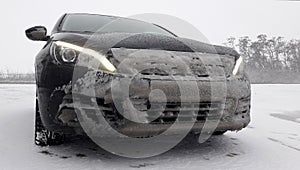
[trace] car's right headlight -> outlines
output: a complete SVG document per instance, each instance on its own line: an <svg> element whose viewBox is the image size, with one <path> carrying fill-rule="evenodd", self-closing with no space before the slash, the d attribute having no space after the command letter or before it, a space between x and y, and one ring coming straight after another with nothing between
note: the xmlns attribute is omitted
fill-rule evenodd
<svg viewBox="0 0 300 170"><path fill-rule="evenodd" d="M244 67L243 58L241 55L236 61L232 72L233 76L235 76L243 74L244 70Z"/></svg>
<svg viewBox="0 0 300 170"><path fill-rule="evenodd" d="M117 70L116 69L112 63L106 58L106 56L94 50L76 45L74 44L62 41L53 41L50 48L50 53L59 64L66 63L75 63L80 53L94 58L98 60L102 67L103 68L108 71L110 72L114 72Z"/></svg>

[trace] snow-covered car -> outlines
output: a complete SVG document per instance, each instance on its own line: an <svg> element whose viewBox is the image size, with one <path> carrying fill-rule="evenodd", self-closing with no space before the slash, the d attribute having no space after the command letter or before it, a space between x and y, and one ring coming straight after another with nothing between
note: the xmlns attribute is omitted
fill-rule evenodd
<svg viewBox="0 0 300 170"><path fill-rule="evenodd" d="M36 100L35 143L39 145L53 145L61 143L65 134L84 133L76 112L86 108L92 110L93 106L89 104L90 100L96 102L106 120L120 132L134 137L145 136L152 136L163 132L175 122L184 122L193 120L194 124L190 131L200 132L207 120L219 121L213 134L222 134L229 130L233 131L240 130L248 125L250 121L250 82L243 68L243 58L234 50L227 47L212 45L185 38L180 38L168 30L158 25L137 20L112 16L88 14L64 14L54 27L50 36L44 26L36 26L26 30L26 35L30 40L47 42L37 56L35 64L36 72ZM134 76L131 80L128 97L137 112L130 112L128 117L133 117L142 111L143 119L150 120L146 124L133 122L118 112L117 106L124 110L126 106L121 103L117 104L119 95L112 97L112 88L114 84L121 82L122 78ZM80 105L74 105L74 88L76 87L77 92L90 87L90 79L95 80L94 86L96 95L85 93L80 94ZM97 59L91 63L100 62L97 67L77 64L89 58ZM192 94L183 94L180 90L189 88L189 84L196 84L197 90ZM164 95L154 95L150 93L157 88ZM179 116L180 110L184 113L191 113L184 116ZM178 126L178 131L186 126ZM87 110L87 114L95 113Z"/></svg>

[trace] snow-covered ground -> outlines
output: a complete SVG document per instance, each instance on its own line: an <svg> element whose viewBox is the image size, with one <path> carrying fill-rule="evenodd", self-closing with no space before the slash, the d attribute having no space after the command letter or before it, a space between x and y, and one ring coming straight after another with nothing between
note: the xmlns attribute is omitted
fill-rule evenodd
<svg viewBox="0 0 300 170"><path fill-rule="evenodd" d="M164 154L146 159L132 159L124 158L110 154L98 147L89 140L76 139L60 146L39 148L33 144L34 105L35 85L0 85L0 169L139 169L246 169L299 169L300 165L300 85L252 85L253 96L252 101L252 122L247 128L239 132L228 132L222 136L215 136L205 143L201 144L197 143L195 137L190 136L176 147Z"/></svg>

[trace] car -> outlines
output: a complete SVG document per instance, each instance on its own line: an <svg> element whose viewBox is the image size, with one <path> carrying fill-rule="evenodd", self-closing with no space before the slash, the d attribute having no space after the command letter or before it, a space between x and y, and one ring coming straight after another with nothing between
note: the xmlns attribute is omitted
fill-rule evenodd
<svg viewBox="0 0 300 170"><path fill-rule="evenodd" d="M245 128L250 122L251 89L249 79L243 67L243 58L232 48L208 44L194 40L179 37L167 29L159 25L133 19L114 16L78 13L69 13L63 15L57 22L52 31L51 35L47 35L47 29L43 26L37 26L30 28L25 31L27 38L34 41L42 41L47 42L36 57L35 64L36 93L35 130L35 143L40 146L62 144L66 135L86 133L77 111L92 117L99 113L91 111L95 109L101 109L101 114L109 124L120 133L133 137L149 137L161 134L177 122L175 132L186 129L185 122L193 122L189 132L200 132L206 127L210 127L210 133L217 134L222 134L228 131L236 131ZM133 108L126 114L121 114L129 106L123 103L129 99ZM130 82L128 86L121 84L124 78L129 78ZM96 103L96 107L91 102Z"/></svg>

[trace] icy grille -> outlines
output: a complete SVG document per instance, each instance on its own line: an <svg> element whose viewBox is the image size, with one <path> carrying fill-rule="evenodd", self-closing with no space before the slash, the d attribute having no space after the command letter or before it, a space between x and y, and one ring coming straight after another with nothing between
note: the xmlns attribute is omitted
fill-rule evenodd
<svg viewBox="0 0 300 170"><path fill-rule="evenodd" d="M141 107L141 104L135 105L133 101L133 105L135 106L135 108L141 111L147 111L147 119L152 120L151 123L154 124L169 123L173 123L176 121L184 122L187 121L204 121L209 117L216 117L220 115L220 111L221 111L224 105L220 102L211 102L191 103L169 102L168 103L164 105L160 103L151 103L151 106L145 102L144 105L148 107Z"/></svg>
<svg viewBox="0 0 300 170"><path fill-rule="evenodd" d="M165 104L159 103L152 103L150 104L149 100L143 99L130 100L135 108L136 109L143 112L147 112L146 117L151 124L171 124L176 121L183 122L199 121L198 122L204 121L208 118L218 118L220 115L222 110L225 106L225 104L221 102L209 102L191 103L169 102ZM112 122L116 123L124 120L124 117L118 113L116 109L110 104L108 105L103 103L103 100L97 98L97 102L104 115L106 119Z"/></svg>

